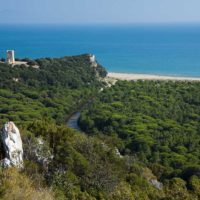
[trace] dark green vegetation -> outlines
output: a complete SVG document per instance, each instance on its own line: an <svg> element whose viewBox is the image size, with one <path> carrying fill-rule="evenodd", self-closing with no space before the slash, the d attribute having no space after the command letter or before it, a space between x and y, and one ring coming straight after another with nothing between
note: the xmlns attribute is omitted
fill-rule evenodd
<svg viewBox="0 0 200 200"><path fill-rule="evenodd" d="M0 118L1 122L9 120L16 122L24 123L36 119L41 119L45 116L55 119L56 122L63 123L67 117L86 101L87 101L89 97L94 95L103 84L98 80L106 75L105 69L98 65L97 68L91 67L89 55L81 55L83 56L67 57L56 59L52 59L48 58L44 59L38 59L34 61L29 61L29 65L39 65L39 69L32 68L24 65L12 67L12 66L0 62Z"/></svg>
<svg viewBox="0 0 200 200"><path fill-rule="evenodd" d="M146 177L150 177L154 175L149 170L138 163L135 163L133 157L129 156L121 158L117 155L113 146L108 146L105 141L101 140L96 137L89 137L84 134L75 132L64 125L59 126L50 121L36 121L29 124L23 131L23 140L25 143L24 149L31 149L26 140L34 144L35 137L41 137L45 139L48 148L44 151L50 150L54 156L54 158L50 163L47 168L37 163L33 157L29 156L29 160L27 160L24 173L31 177L35 185L39 183L42 185L46 184L47 185L53 187L55 199L66 200L92 200L99 199L103 200L144 199L149 199L147 198L156 199L159 195L163 196L163 192L156 189L148 183ZM26 156L32 154L31 151L25 152Z"/></svg>
<svg viewBox="0 0 200 200"><path fill-rule="evenodd" d="M104 135L115 138L119 138L121 142L115 143L124 155L134 155L139 160L152 169L155 175L162 181L170 180L176 177L180 178L187 182L187 188L191 189L191 179L195 177L199 183L200 173L200 83L176 82L164 82L142 81L136 82L119 82L114 86L104 91L89 109L82 113L80 121L81 126L87 133L99 135Z"/></svg>
<svg viewBox="0 0 200 200"><path fill-rule="evenodd" d="M180 200L185 199L189 200L198 199L199 187L199 179L194 175L190 180L190 185L193 189L191 192L187 191L186 184L181 178L175 178L165 182L165 187L161 191L150 185L148 180L155 177L149 169L143 164L139 162L132 156L119 157L113 147L108 141L100 139L96 137L90 137L72 130L63 125L56 125L51 121L42 120L44 121L36 121L27 125L21 129L24 146L25 167L22 173L17 172L13 169L0 171L0 199L12 200L14 196L16 200L27 199L27 200L38 199L51 200L49 199L64 200L142 200L146 199L153 200ZM45 143L38 153L46 156L50 153L55 156L46 163L39 163L34 153L38 147L37 138L41 138L45 139Z"/></svg>
<svg viewBox="0 0 200 200"><path fill-rule="evenodd" d="M59 59L39 59L34 61L26 59L31 66L38 65L39 69L21 65L13 67L6 64L0 63L0 125L9 120L14 121L19 127L23 142L25 168L20 172L14 169L0 169L0 199L7 200L54 200L183 200L198 200L200 196L199 138L200 102L200 83L144 82L119 82L114 86L99 93L100 88L104 86L102 79L106 74L105 69L100 66L92 68L88 55L72 57L67 57ZM65 123L70 114L77 110L87 101L96 96L93 104L81 114L80 125L88 135L80 133L66 127ZM150 183L158 179L162 181L164 187L159 189ZM3 152L1 147L1 158L3 158ZM118 148L123 156L119 155Z"/></svg>

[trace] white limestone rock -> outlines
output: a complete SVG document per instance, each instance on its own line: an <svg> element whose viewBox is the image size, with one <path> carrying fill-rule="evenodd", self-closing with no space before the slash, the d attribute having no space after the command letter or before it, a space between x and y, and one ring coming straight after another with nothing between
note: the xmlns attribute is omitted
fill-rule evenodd
<svg viewBox="0 0 200 200"><path fill-rule="evenodd" d="M1 141L2 139L3 146L5 153L6 158L0 162L3 167L12 167L23 168L23 153L22 142L19 130L15 125L13 122L7 122L3 127L1 134Z"/></svg>
<svg viewBox="0 0 200 200"><path fill-rule="evenodd" d="M156 179L152 179L148 181L150 182L149 183L156 188L160 190L164 189L163 188L163 184Z"/></svg>
<svg viewBox="0 0 200 200"><path fill-rule="evenodd" d="M120 157L118 158L123 158L123 157L120 152L118 148L116 146L115 151L116 156Z"/></svg>
<svg viewBox="0 0 200 200"><path fill-rule="evenodd" d="M5 167L3 168L7 168L11 166L11 163L9 159L5 158L4 159L0 161L0 166Z"/></svg>
<svg viewBox="0 0 200 200"><path fill-rule="evenodd" d="M42 138L37 138L36 141L36 145L34 149L34 152L37 159L37 163L38 161L45 169L49 167L48 166L52 160L53 159L53 155L52 155L48 146Z"/></svg>

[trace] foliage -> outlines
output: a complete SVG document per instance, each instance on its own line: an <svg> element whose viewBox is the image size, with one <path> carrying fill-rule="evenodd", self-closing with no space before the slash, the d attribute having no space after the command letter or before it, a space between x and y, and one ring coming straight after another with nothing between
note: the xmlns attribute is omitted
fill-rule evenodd
<svg viewBox="0 0 200 200"><path fill-rule="evenodd" d="M30 179L25 175L21 173L20 173L15 169L6 169L2 170L1 168L0 175L0 199L5 200L14 200L12 199L19 200L23 200L21 199L28 200L33 200L31 199L38 200L42 200L40 199L47 200L51 200L56 199L53 197L53 193L49 189L40 187L39 189L36 189L33 185Z"/></svg>
<svg viewBox="0 0 200 200"><path fill-rule="evenodd" d="M42 188L46 184L53 188L56 199L64 200L79 199L93 200L98 199L106 200L125 199L133 199L141 200L145 199L150 200L159 200L173 199L175 195L177 200L184 198L190 200L198 198L199 192L199 187L200 183L198 177L194 176L189 181L190 185L187 186L185 181L180 178L176 179L165 180L164 185L164 189L160 190L151 185L149 181L151 179L156 179L151 170L146 167L144 163L139 162L134 156L126 155L122 157L118 155L112 145L109 144L108 140L99 138L95 136L91 137L68 128L63 125L57 125L48 120L42 121L37 120L27 125L23 130L23 141L26 141L27 137L42 137L47 143L53 153L54 157L47 170L41 167L41 166L34 157L27 158L28 165L25 166L24 172L27 176L31 177L36 188L39 182ZM37 164L36 166L30 162Z"/></svg>
<svg viewBox="0 0 200 200"><path fill-rule="evenodd" d="M154 173L161 181L168 180L174 177L178 177L184 179L187 183L187 187L192 176L200 177L200 161L199 157L200 151L200 82L186 82L142 81L130 82L124 81L120 81L114 86L103 91L91 106L82 113L79 123L83 130L92 135L103 135L109 137L119 138L123 144L118 146L122 154L134 155L137 159L141 161L151 168Z"/></svg>
<svg viewBox="0 0 200 200"><path fill-rule="evenodd" d="M54 157L48 168L48 172L38 166L30 165L25 167L25 173L29 175L32 174L40 173L40 177L45 178L49 186L53 187L57 199L116 199L122 184L126 182L125 187L132 193L131 185L136 183L131 182L131 178L133 175L133 180L137 183L136 179L143 183L144 181L147 186L146 191L156 191L145 179L145 177L142 178L140 173L133 166L135 160L130 157L125 157L123 158L116 154L116 151L101 140L95 137L90 137L72 130L63 125L57 126L52 121L47 120L43 121L35 121L24 127L23 141L27 141L27 137L31 135L35 137L42 137L48 143L49 147L53 153ZM29 162L37 163L37 159L30 157ZM138 168L142 171L142 166L138 164ZM42 181L36 179L37 184ZM134 193L130 195L134 197ZM141 184L142 188L143 184ZM148 196L147 192L146 196Z"/></svg>
<svg viewBox="0 0 200 200"><path fill-rule="evenodd" d="M65 122L66 118L92 96L103 85L99 78L103 78L106 74L105 69L99 65L95 68L91 66L90 62L89 55L80 55L82 56L67 57L55 59L48 58L31 61L32 65L39 65L38 69L29 66L21 65L12 66L4 63L0 63L0 119L1 123L9 120L21 123L25 123L33 120L34 119L41 119L46 116L55 119L57 123L61 123Z"/></svg>
<svg viewBox="0 0 200 200"><path fill-rule="evenodd" d="M68 57L57 59L48 58L35 60L25 59L30 66L12 66L0 62L0 125L9 120L13 120L19 126L23 142L25 167L21 172L11 169L0 169L0 199L25 199L92 200L171 200L176 199L196 200L200 198L200 164L199 160L200 148L200 138L199 133L200 123L200 83L178 82L143 81L131 82L121 81L100 93L98 91L105 85L101 80L106 74L105 69L99 65L93 68L87 55ZM93 103L88 104L89 107L82 112L79 122L80 126L87 134L77 132L69 128L64 124L68 116L94 97L96 96ZM157 189L150 180L158 180L163 183L163 189ZM0 145L1 159L4 156ZM38 65L38 69L31 66Z"/></svg>

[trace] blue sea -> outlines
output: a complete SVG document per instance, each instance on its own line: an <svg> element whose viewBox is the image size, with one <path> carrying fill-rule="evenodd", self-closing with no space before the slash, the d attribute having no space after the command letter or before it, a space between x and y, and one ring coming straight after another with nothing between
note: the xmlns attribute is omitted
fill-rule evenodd
<svg viewBox="0 0 200 200"><path fill-rule="evenodd" d="M30 57L30 58L53 57L58 57L88 53L92 53L96 55L98 62L102 64L109 72L125 72L167 75L190 76L200 77L200 25L196 24L185 25L180 24L166 25L93 25L8 25L0 25L0 57L5 57L5 51L8 49L14 49L18 58Z"/></svg>

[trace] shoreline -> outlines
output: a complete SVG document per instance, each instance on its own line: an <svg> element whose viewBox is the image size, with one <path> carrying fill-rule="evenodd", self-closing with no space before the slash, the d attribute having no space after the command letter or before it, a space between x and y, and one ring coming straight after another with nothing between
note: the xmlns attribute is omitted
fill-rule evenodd
<svg viewBox="0 0 200 200"><path fill-rule="evenodd" d="M123 80L131 81L132 80L155 80L174 81L200 81L200 77L189 77L175 76L161 75L145 74L129 73L122 73L112 72L108 72L108 73L107 77L112 79Z"/></svg>

